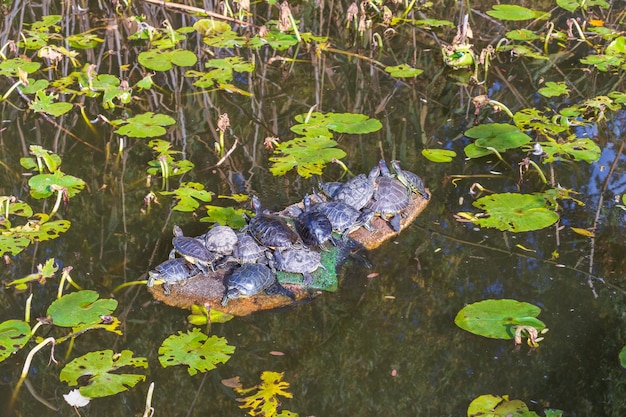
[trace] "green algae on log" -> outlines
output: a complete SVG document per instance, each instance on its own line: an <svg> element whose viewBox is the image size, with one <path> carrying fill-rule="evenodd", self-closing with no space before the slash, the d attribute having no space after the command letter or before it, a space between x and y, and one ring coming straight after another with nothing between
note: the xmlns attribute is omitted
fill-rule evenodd
<svg viewBox="0 0 626 417"><path fill-rule="evenodd" d="M257 311L272 309L287 306L299 301L312 299L324 291L337 291L337 272L354 249L361 248L371 251L397 235L385 220L375 216L371 223L373 228L371 232L361 228L350 234L352 242L322 253L323 257L322 262L323 268L319 268L312 273L314 280L312 284L306 287L302 285L302 275L278 272L278 280L286 288L294 292L296 301L282 295L268 295L263 292L251 297L246 297L230 300L225 307L220 304L226 290L224 283L228 269L222 269L206 274L200 274L187 280L170 285L171 293L165 296L162 285L147 287L155 299L168 305L191 310L192 305L200 305L237 316L244 316ZM410 205L402 212L401 225L401 230L406 229L421 213L427 205L428 201L416 194L412 194Z"/></svg>

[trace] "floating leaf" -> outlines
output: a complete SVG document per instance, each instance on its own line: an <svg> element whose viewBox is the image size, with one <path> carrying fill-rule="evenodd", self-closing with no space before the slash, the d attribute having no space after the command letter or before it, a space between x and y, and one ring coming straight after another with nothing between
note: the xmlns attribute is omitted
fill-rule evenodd
<svg viewBox="0 0 626 417"><path fill-rule="evenodd" d="M417 69L412 67L407 64L402 64L395 66L389 66L385 68L385 71L394 77L416 77L423 73L425 70Z"/></svg>
<svg viewBox="0 0 626 417"><path fill-rule="evenodd" d="M278 155L268 158L273 163L270 169L273 175L283 175L291 169L296 168L299 175L305 178L315 175L321 175L325 165L335 159L341 159L347 155L343 150L336 148L337 142L326 137L320 136L315 137L310 137L296 138L290 141L280 143L276 148L274 154Z"/></svg>
<svg viewBox="0 0 626 417"><path fill-rule="evenodd" d="M556 121L548 118L541 112L537 109L531 108L526 108L515 113L513 119L516 126L523 130L532 129L548 135L554 135L566 131L569 127L566 122L563 126Z"/></svg>
<svg viewBox="0 0 626 417"><path fill-rule="evenodd" d="M549 81L551 82L546 82L545 87L539 88L538 92L545 97L554 97L562 95L569 96L569 90L564 82L558 82L558 83Z"/></svg>
<svg viewBox="0 0 626 417"><path fill-rule="evenodd" d="M223 207L208 205L206 207L208 216L200 219L200 221L205 222L217 223L224 226L228 226L235 229L240 229L246 225L243 215L244 212L253 215L250 211L242 209L235 209L232 207Z"/></svg>
<svg viewBox="0 0 626 417"><path fill-rule="evenodd" d="M252 394L246 397L237 399L244 404L239 407L249 409L248 414L254 416L273 417L277 415L277 410L281 402L279 396L288 398L292 398L292 394L287 391L289 387L289 383L282 380L284 373L264 371L261 376L261 383L251 388L234 388L238 393L244 395L252 392Z"/></svg>
<svg viewBox="0 0 626 417"><path fill-rule="evenodd" d="M480 417L478 416L489 417L503 416L512 417L540 417L537 413L530 411L527 405L522 400L509 400L509 396L505 395L501 397L489 394L485 395L482 395L474 399L470 404L467 411L467 416L470 417Z"/></svg>
<svg viewBox="0 0 626 417"><path fill-rule="evenodd" d="M37 91L35 98L29 105L30 109L36 112L43 112L51 115L57 117L62 115L70 111L73 107L73 103L63 102L57 102L53 101L59 96L55 94L46 95L45 91Z"/></svg>
<svg viewBox="0 0 626 417"><path fill-rule="evenodd" d="M54 325L64 327L74 327L83 324L96 324L102 321L101 316L108 316L116 309L118 302L114 299L99 299L98 292L91 290L83 290L76 292L67 294L56 300L50 305L47 311L47 315L52 319Z"/></svg>
<svg viewBox="0 0 626 417"><path fill-rule="evenodd" d="M290 47L298 44L298 40L296 36L291 34L276 32L271 31L264 38L263 36L263 41L268 43L273 49L280 50L285 50Z"/></svg>
<svg viewBox="0 0 626 417"><path fill-rule="evenodd" d="M88 398L98 398L113 395L127 390L145 379L145 375L122 373L117 372L121 367L129 366L147 368L148 364L146 358L141 357L133 358L133 351L125 350L118 354L114 354L112 350L103 350L88 353L71 361L60 371L59 379L71 386L78 386L80 377L88 377L88 385L79 388L80 394Z"/></svg>
<svg viewBox="0 0 626 417"><path fill-rule="evenodd" d="M212 309L208 312L206 307L194 304L191 307L191 314L187 316L187 320L192 324L198 326L205 325L209 323L224 323L234 318L234 316L224 312L218 310Z"/></svg>
<svg viewBox="0 0 626 417"><path fill-rule="evenodd" d="M423 149L421 152L424 157L433 162L451 162L454 157L456 157L456 152L451 150L441 149Z"/></svg>
<svg viewBox="0 0 626 417"><path fill-rule="evenodd" d="M26 72L28 74L32 73L36 71L41 67L41 63L37 62L32 62L23 58L13 58L0 61L0 74L9 77L14 77L19 75L20 71Z"/></svg>
<svg viewBox="0 0 626 417"><path fill-rule="evenodd" d="M32 337L31 329L28 323L20 320L8 320L0 323L0 362L4 361L7 358L21 349L28 341Z"/></svg>
<svg viewBox="0 0 626 417"><path fill-rule="evenodd" d="M581 6L585 11L588 7L597 6L604 8L609 8L610 6L608 2L604 0L557 0L556 2L558 6L570 12L574 11Z"/></svg>
<svg viewBox="0 0 626 417"><path fill-rule="evenodd" d="M18 254L30 245L31 241L28 238L21 236L8 235L10 236L0 235L0 255L3 255L9 253L14 256Z"/></svg>
<svg viewBox="0 0 626 417"><path fill-rule="evenodd" d="M595 235L592 231L585 229L573 227L571 227L571 230L580 235L588 237L595 237Z"/></svg>
<svg viewBox="0 0 626 417"><path fill-rule="evenodd" d="M23 85L18 88L25 94L34 94L47 88L49 84L48 80L43 79L35 80L28 78L29 84L26 86Z"/></svg>
<svg viewBox="0 0 626 417"><path fill-rule="evenodd" d="M47 215L38 214L46 217L42 221L34 220L29 220L24 226L17 226L13 228L12 233L16 236L20 236L26 238L31 242L37 242L44 241L56 238L62 233L67 232L71 224L70 220L58 220L50 221L47 219Z"/></svg>
<svg viewBox="0 0 626 417"><path fill-rule="evenodd" d="M592 140L588 138L582 138L569 141L561 142L552 141L540 143L543 151L546 155L542 162L547 163L563 160L570 160L583 161L590 163L600 160L601 150L597 144Z"/></svg>
<svg viewBox="0 0 626 417"><path fill-rule="evenodd" d="M523 20L538 19L545 20L550 17L550 13L548 12L537 11L516 5L504 4L500 4L498 5L493 5L493 9L486 12L488 15L497 19L504 20L518 21Z"/></svg>
<svg viewBox="0 0 626 417"><path fill-rule="evenodd" d="M504 35L509 39L513 40L526 41L530 42L539 39L543 39L543 37L530 30L526 29L520 29L516 30L510 31Z"/></svg>
<svg viewBox="0 0 626 417"><path fill-rule="evenodd" d="M198 200L205 202L210 202L212 198L213 193L209 191L204 190L204 185L199 183L191 182L186 182L173 191L170 192L162 191L161 194L166 195L173 195L177 201L176 205L172 208L175 210L185 212L191 212L195 210L200 206Z"/></svg>
<svg viewBox="0 0 626 417"><path fill-rule="evenodd" d="M120 135L125 136L143 138L160 136L166 133L164 126L168 126L174 124L175 120L169 116L162 114L156 114L152 112L147 112L125 120L120 119L112 121L111 123L117 126L123 125L114 132Z"/></svg>
<svg viewBox="0 0 626 417"><path fill-rule="evenodd" d="M624 346L620 351L619 356L620 364L622 367L622 368L626 369L626 346Z"/></svg>
<svg viewBox="0 0 626 417"><path fill-rule="evenodd" d="M53 195L60 191L67 193L67 197L72 198L81 191L86 186L82 179L66 174L57 169L53 174L39 174L32 177L28 182L30 189L30 193L33 197L38 199L47 198Z"/></svg>
<svg viewBox="0 0 626 417"><path fill-rule="evenodd" d="M164 367L179 365L185 365L189 366L188 373L193 376L198 372L206 372L215 368L217 363L224 363L229 360L236 347L227 344L226 339L214 335L210 337L201 332L197 327L186 333L179 331L177 335L172 335L165 339L158 350L160 363Z"/></svg>
<svg viewBox="0 0 626 417"><path fill-rule="evenodd" d="M532 139L527 135L519 130L516 126L506 124L490 123L476 126L465 132L465 136L477 139L474 143L465 147L465 153L470 158L477 158L491 154L494 152L487 148L492 148L499 152L503 152L509 149L516 148L531 142Z"/></svg>
<svg viewBox="0 0 626 417"><path fill-rule="evenodd" d="M535 305L510 299L505 299L495 300L491 299L474 303L466 306L459 311L455 318L455 324L462 329L474 334L490 338L501 339L513 339L515 336L515 326L528 326L533 327L539 331L545 329L545 324L536 318L540 314L541 309Z"/></svg>
<svg viewBox="0 0 626 417"><path fill-rule="evenodd" d="M486 217L478 217L472 220L482 227L493 227L501 230L505 230L515 232L521 232L541 229L550 226L560 219L558 213L548 208L548 203L545 198L539 195L503 193L504 194L495 194L482 197L472 204L476 207L486 211Z"/></svg>
<svg viewBox="0 0 626 417"><path fill-rule="evenodd" d="M294 125L291 129L294 133L309 136L315 136L319 134L311 131L315 129L323 128L340 133L355 134L364 134L377 131L382 128L382 124L377 120L362 114L348 113L324 113L314 112L310 114L302 114L295 116L295 120L301 125Z"/></svg>
<svg viewBox="0 0 626 417"><path fill-rule="evenodd" d="M153 50L141 52L138 56L138 62L145 67L152 70L161 72L170 70L173 65L182 66L192 66L196 64L197 58L193 52L184 49L168 50L151 49Z"/></svg>
<svg viewBox="0 0 626 417"><path fill-rule="evenodd" d="M14 285L17 290L25 290L28 288L28 284L32 282L37 281L43 285L47 279L53 277L57 271L58 267L55 263L55 258L49 258L44 265L40 264L37 267L37 272L30 274L25 277L13 280L6 284L7 288Z"/></svg>

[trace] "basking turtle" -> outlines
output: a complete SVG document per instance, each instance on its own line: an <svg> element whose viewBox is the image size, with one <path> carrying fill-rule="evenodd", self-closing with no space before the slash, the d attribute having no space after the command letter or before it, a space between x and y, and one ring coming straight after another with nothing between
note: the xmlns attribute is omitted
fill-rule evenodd
<svg viewBox="0 0 626 417"><path fill-rule="evenodd" d="M194 276L201 272L200 270L196 265L190 264L183 258L177 258L173 259L170 259L156 266L153 270L149 271L149 278L146 286L152 287L156 280L163 281L163 287L165 295L170 295L170 289L169 284L182 281Z"/></svg>
<svg viewBox="0 0 626 417"><path fill-rule="evenodd" d="M369 202L373 195L375 190L375 183L380 174L380 168L376 165L367 176L364 174L360 174L343 184L336 192L333 197L333 200L341 202L351 206L358 210L360 210Z"/></svg>
<svg viewBox="0 0 626 417"><path fill-rule="evenodd" d="M409 195L405 186L402 182L392 176L384 160L380 160L379 164L381 175L376 181L376 189L372 198L366 207L388 222L395 232L400 233L401 229L400 216L400 212L409 206L410 200Z"/></svg>
<svg viewBox="0 0 626 417"><path fill-rule="evenodd" d="M235 245L238 241L238 237L233 229L227 226L215 226L204 235L206 248L210 251L220 255L228 255L232 254Z"/></svg>
<svg viewBox="0 0 626 417"><path fill-rule="evenodd" d="M345 184L341 182L324 182L320 180L319 182L318 180L318 187L324 194L330 198L334 198L337 193L339 189Z"/></svg>
<svg viewBox="0 0 626 417"><path fill-rule="evenodd" d="M252 196L252 203L256 213L255 217L251 218L244 213L244 217L248 223L247 230L261 245L271 248L285 248L289 247L299 240L298 235L287 224L285 220L280 217L263 211L258 197Z"/></svg>
<svg viewBox="0 0 626 417"><path fill-rule="evenodd" d="M423 180L416 174L410 171L404 170L401 169L399 161L395 160L392 163L392 167L396 174L396 178L400 181L406 186L409 191L420 195L427 200L430 198L429 194L426 192Z"/></svg>
<svg viewBox="0 0 626 417"><path fill-rule="evenodd" d="M255 263L262 260L267 260L266 256L267 248L258 244L256 240L251 235L241 232L236 234L238 240L234 246L232 256L225 257L224 263L235 261L240 264L251 263Z"/></svg>
<svg viewBox="0 0 626 417"><path fill-rule="evenodd" d="M174 237L172 240L173 248L169 256L170 259L174 259L177 252L179 254L190 263L196 265L204 274L208 273L208 266L214 271L214 261L220 257L208 250L202 242L195 238L184 236L182 230L179 226L175 225L173 229Z"/></svg>
<svg viewBox="0 0 626 417"><path fill-rule="evenodd" d="M353 207L341 202L333 201L316 204L312 209L324 214L328 218L331 223L333 231L342 234L344 240L348 234L362 226L370 230L369 222L373 216L373 211L365 208L361 211L357 210Z"/></svg>
<svg viewBox="0 0 626 417"><path fill-rule="evenodd" d="M306 245L321 247L326 241L331 240L334 245L335 243L332 237L333 225L325 214L316 210L312 210L310 197L307 193L303 200L304 206L304 210L298 217L295 222L296 230Z"/></svg>
<svg viewBox="0 0 626 417"><path fill-rule="evenodd" d="M270 266L259 263L246 263L235 270L228 280L227 285L227 289L221 303L225 307L229 300L241 297L247 297L255 295L264 290L269 294L281 294L286 295L295 300L293 292L281 286L276 279L275 269L271 263Z"/></svg>
<svg viewBox="0 0 626 417"><path fill-rule="evenodd" d="M319 252L305 247L292 246L291 248L280 250L276 250L274 253L274 257L276 264L276 268L281 271L303 274L304 279L303 284L307 286L313 283L313 278L310 274L324 265L321 264L321 256Z"/></svg>

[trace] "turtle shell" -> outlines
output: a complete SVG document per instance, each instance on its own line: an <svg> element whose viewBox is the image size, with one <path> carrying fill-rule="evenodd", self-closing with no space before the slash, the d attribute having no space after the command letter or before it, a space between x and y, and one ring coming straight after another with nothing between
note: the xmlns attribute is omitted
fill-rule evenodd
<svg viewBox="0 0 626 417"><path fill-rule="evenodd" d="M147 285L151 288L154 284L154 281L159 280L165 281L164 284L164 291L166 295L170 293L169 288L169 284L185 280L194 276L201 272L197 266L188 263L184 258L176 258L174 259L170 259L156 266L153 271L149 271L149 277Z"/></svg>
<svg viewBox="0 0 626 417"><path fill-rule="evenodd" d="M276 281L275 271L267 265L256 263L246 263L234 271L228 280L226 293L222 301L222 305L227 305L229 299L252 296L272 286Z"/></svg>
<svg viewBox="0 0 626 417"><path fill-rule="evenodd" d="M208 250L223 255L228 255L232 253L235 245L238 241L238 237L233 229L227 226L215 226L205 234L205 245Z"/></svg>
<svg viewBox="0 0 626 417"><path fill-rule="evenodd" d="M250 219L248 231L261 245L272 248L288 248L298 240L298 236L287 224L285 220L277 216L265 213L261 213Z"/></svg>
<svg viewBox="0 0 626 417"><path fill-rule="evenodd" d="M423 198L428 199L430 198L429 194L426 192L423 180L416 174L410 171L401 169L399 161L396 160L392 161L392 166L396 174L398 179L413 193L420 194Z"/></svg>
<svg viewBox="0 0 626 417"><path fill-rule="evenodd" d="M195 238L183 236L182 230L178 226L174 226L174 238L172 239L173 249L172 253L170 253L170 259L174 258L176 252L178 253L190 263L198 266L205 273L208 271L206 267L212 264L218 257L217 255L209 251L201 241Z"/></svg>
<svg viewBox="0 0 626 417"><path fill-rule="evenodd" d="M336 201L342 202L353 207L358 210L362 209L371 199L375 190L375 183L380 171L379 167L375 167L367 176L364 174L360 174L346 182L338 189L334 195L333 200Z"/></svg>
<svg viewBox="0 0 626 417"><path fill-rule="evenodd" d="M312 209L325 215L331 223L333 231L341 233L346 230L352 227L360 216L360 212L351 206L341 202L333 201L318 204Z"/></svg>
<svg viewBox="0 0 626 417"><path fill-rule="evenodd" d="M317 211L311 209L310 197L307 193L304 198L304 207L305 211L299 215L295 223L296 229L305 244L311 246L321 246L332 237L333 225L324 213Z"/></svg>
<svg viewBox="0 0 626 417"><path fill-rule="evenodd" d="M254 263L261 259L265 258L266 248L258 244L256 240L253 237L246 233L238 233L237 236L238 240L233 249L233 256L240 264L249 263Z"/></svg>
<svg viewBox="0 0 626 417"><path fill-rule="evenodd" d="M274 257L277 269L281 271L304 274L304 284L309 285L314 281L310 273L318 269L321 265L321 254L314 250L304 247L293 247L283 250L278 250L274 252Z"/></svg>
<svg viewBox="0 0 626 417"><path fill-rule="evenodd" d="M377 214L382 215L388 215L395 214L408 207L410 200L406 187L397 179L392 177L384 176L376 180L377 185L377 189L369 203L365 206Z"/></svg>

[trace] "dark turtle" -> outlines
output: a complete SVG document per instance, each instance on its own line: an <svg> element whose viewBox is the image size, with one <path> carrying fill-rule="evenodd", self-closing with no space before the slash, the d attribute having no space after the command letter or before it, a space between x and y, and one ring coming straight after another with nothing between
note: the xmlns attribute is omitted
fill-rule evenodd
<svg viewBox="0 0 626 417"><path fill-rule="evenodd" d="M330 198L334 198L337 193L339 189L345 184L341 182L328 182L318 181L318 186L321 191L327 196Z"/></svg>
<svg viewBox="0 0 626 417"><path fill-rule="evenodd" d="M321 261L321 256L319 252L302 246L292 246L291 248L280 250L276 250L274 253L274 257L276 264L276 268L281 271L303 274L304 279L303 284L309 286L313 281L313 277L310 275L321 266L323 268Z"/></svg>
<svg viewBox="0 0 626 417"><path fill-rule="evenodd" d="M183 258L174 258L166 261L156 266L153 270L149 271L149 278L146 286L152 287L156 280L163 281L163 287L165 295L170 295L170 289L169 284L185 280L196 275L201 272L199 268L196 265L190 264Z"/></svg>
<svg viewBox="0 0 626 417"><path fill-rule="evenodd" d="M344 239L348 234L362 226L363 226L369 229L369 222L373 216L373 211L365 208L361 211L357 210L351 206L341 202L333 201L320 203L314 206L313 210L323 213L330 221L334 232L342 234Z"/></svg>
<svg viewBox="0 0 626 417"><path fill-rule="evenodd" d="M263 212L259 199L255 195L252 198L253 207L256 213L255 217L251 218L244 213L245 218L248 223L247 230L261 245L272 248L287 248L299 240L298 235L289 227L284 219L278 216Z"/></svg>
<svg viewBox="0 0 626 417"><path fill-rule="evenodd" d="M295 222L296 230L306 245L321 247L326 241L331 240L335 244L334 240L332 240L332 234L333 228L332 224L326 215L320 211L312 210L310 197L307 193L303 200L304 206L304 210L298 217Z"/></svg>
<svg viewBox="0 0 626 417"><path fill-rule="evenodd" d="M246 233L237 233L238 242L234 245L232 256L227 257L224 262L229 262L234 261L240 264L251 263L255 263L261 260L267 260L266 256L267 248L258 244L256 240L250 235Z"/></svg>
<svg viewBox="0 0 626 417"><path fill-rule="evenodd" d="M264 290L269 294L283 294L295 299L293 292L281 286L276 279L275 269L271 263L270 266L259 263L246 263L235 270L228 280L227 289L221 303L225 307L229 300L241 297L247 297L255 295Z"/></svg>
<svg viewBox="0 0 626 417"><path fill-rule="evenodd" d="M238 237L233 229L227 226L215 226L204 235L206 248L210 251L220 255L228 255L232 254L235 245L238 241Z"/></svg>
<svg viewBox="0 0 626 417"><path fill-rule="evenodd" d="M208 265L214 271L214 261L219 258L217 255L209 251L201 241L195 238L189 237L185 237L180 227L176 225L173 227L174 238L171 240L174 248L170 253L169 259L174 259L176 253L180 254L182 257L190 263L196 265L204 273L208 273Z"/></svg>
<svg viewBox="0 0 626 417"><path fill-rule="evenodd" d="M392 167L396 174L396 178L402 182L409 191L420 195L427 200L430 198L429 194L426 192L423 180L416 174L410 171L405 170L401 169L399 161L395 160L392 163Z"/></svg>
<svg viewBox="0 0 626 417"><path fill-rule="evenodd" d="M392 176L384 160L380 160L379 164L381 175L376 181L376 189L372 198L366 207L385 220L387 220L395 232L400 233L401 229L400 218L400 212L406 208L410 202L409 194L407 192L407 188L397 179Z"/></svg>
<svg viewBox="0 0 626 417"><path fill-rule="evenodd" d="M367 176L364 174L360 174L343 184L336 192L333 197L333 200L341 202L351 206L358 210L360 210L369 202L373 195L375 188L375 182L380 173L380 168L376 165Z"/></svg>

